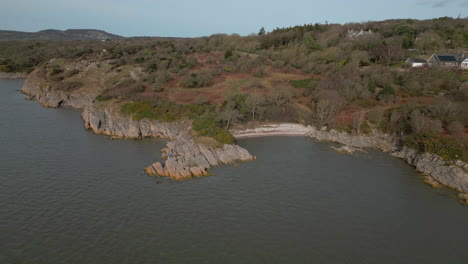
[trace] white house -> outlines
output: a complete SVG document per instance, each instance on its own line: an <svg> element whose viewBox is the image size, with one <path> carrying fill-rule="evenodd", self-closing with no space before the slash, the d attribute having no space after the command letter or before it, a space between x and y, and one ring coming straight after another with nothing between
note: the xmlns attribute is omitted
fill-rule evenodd
<svg viewBox="0 0 468 264"><path fill-rule="evenodd" d="M360 31L354 30L349 30L348 28L348 33L347 31L348 37L352 38L357 37L368 35L369 35L373 34L372 30L364 31L362 28Z"/></svg>
<svg viewBox="0 0 468 264"><path fill-rule="evenodd" d="M461 68L464 69L468 69L468 58L464 60L461 64Z"/></svg>
<svg viewBox="0 0 468 264"><path fill-rule="evenodd" d="M419 58L409 58L404 62L408 65L414 68L421 67L423 67L427 66L427 61L423 59Z"/></svg>

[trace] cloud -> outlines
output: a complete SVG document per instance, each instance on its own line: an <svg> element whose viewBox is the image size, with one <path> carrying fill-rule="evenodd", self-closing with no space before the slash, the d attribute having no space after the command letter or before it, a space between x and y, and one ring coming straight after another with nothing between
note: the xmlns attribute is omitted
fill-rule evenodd
<svg viewBox="0 0 468 264"><path fill-rule="evenodd" d="M446 6L451 3L456 2L459 0L421 0L416 3L419 5L429 5L433 7L434 8L442 8ZM468 2L465 2L461 5L464 5L468 3Z"/></svg>
<svg viewBox="0 0 468 264"><path fill-rule="evenodd" d="M462 5L460 6L464 7L468 7L468 1L466 1L460 4Z"/></svg>

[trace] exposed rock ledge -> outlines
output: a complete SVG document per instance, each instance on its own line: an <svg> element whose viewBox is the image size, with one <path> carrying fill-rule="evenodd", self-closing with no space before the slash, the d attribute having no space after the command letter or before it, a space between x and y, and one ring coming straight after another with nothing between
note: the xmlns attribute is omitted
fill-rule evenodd
<svg viewBox="0 0 468 264"><path fill-rule="evenodd" d="M50 85L42 80L33 72L26 80L21 91L25 94L27 99L36 100L44 106L53 108L65 106L83 110L81 115L85 128L90 129L97 134L102 134L117 138L133 138L154 137L165 138L169 140L163 151L163 157L168 157L164 165L158 162L146 168L146 172L150 175L167 176L179 180L197 176L208 175L208 169L214 166L233 163L237 161L246 161L256 159L248 151L236 145L224 145L218 148L205 146L194 141L191 135L191 125L190 121L166 123L146 119L135 121L129 116L125 116L120 113L120 105L115 102L93 103L96 94L85 89L69 92L53 90Z"/></svg>
<svg viewBox="0 0 468 264"><path fill-rule="evenodd" d="M295 135L308 136L316 139L320 141L329 141L341 143L347 147L338 149L341 151L351 152L356 149L367 148L373 148L381 150L385 152L389 152L394 156L402 159L422 173L426 174L426 182L437 188L440 184L450 187L460 192L459 197L464 203L468 204L468 164L459 161L449 164L436 155L428 153L418 153L414 150L404 147L400 147L396 141L391 137L387 135L375 132L367 136L356 136L346 133L333 130L328 131L324 129L319 130L311 126L305 126L297 124L269 124L254 129L236 130L231 131L236 138L282 135Z"/></svg>
<svg viewBox="0 0 468 264"><path fill-rule="evenodd" d="M164 164L157 162L146 168L145 171L152 176L164 176L179 180L184 180L194 177L207 176L209 168L223 164L231 164L237 161L247 161L256 159L248 151L237 145L223 145L219 147L206 146L195 142L190 134L191 129L191 125L189 121L166 123L145 119L137 121L128 116L124 116L120 114L118 105L109 104L105 107L98 107L92 106L86 107L82 113L82 118L86 128L91 129L97 134L103 134L115 137L126 138L159 137L170 139L163 151L163 158L167 158Z"/></svg>
<svg viewBox="0 0 468 264"><path fill-rule="evenodd" d="M150 120L135 121L131 117L120 115L118 105L113 104L101 105L91 103L97 94L81 89L72 93L66 93L52 90L50 86L39 79L34 72L28 76L22 89L29 99L37 100L45 107L56 107L67 106L83 110L82 117L85 127L92 130L96 133L122 138L160 137L170 139L162 154L168 158L164 166L158 162L146 168L147 174L154 175L168 176L177 179L184 179L194 176L207 175L207 170L212 166L256 159L247 150L235 145L224 145L220 148L207 147L194 142L189 132L190 124L186 122L163 123ZM355 148L374 148L388 152L407 161L411 165L430 176L435 181L460 191L459 198L468 203L468 165L460 161L447 167L440 157L432 154L419 154L412 150L401 149L389 136L375 133L369 136L353 136L346 133L335 131L318 130L314 127L295 124L273 124L252 129L231 131L236 138L259 136L286 135L296 135L309 136L321 141L331 141Z"/></svg>
<svg viewBox="0 0 468 264"><path fill-rule="evenodd" d="M26 73L22 73L18 72L19 73L14 73L0 72L0 79L21 79L26 78L27 74Z"/></svg>

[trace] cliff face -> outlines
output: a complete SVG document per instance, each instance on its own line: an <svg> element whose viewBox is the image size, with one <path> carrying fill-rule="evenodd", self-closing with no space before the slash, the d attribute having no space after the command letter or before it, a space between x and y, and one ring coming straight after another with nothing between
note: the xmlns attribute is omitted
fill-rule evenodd
<svg viewBox="0 0 468 264"><path fill-rule="evenodd" d="M36 100L41 103L45 107L55 108L65 106L78 109L82 109L91 104L94 99L97 95L96 91L85 88L68 92L54 89L50 82L41 76L41 70L36 70L27 76L21 91L27 95L27 99Z"/></svg>
<svg viewBox="0 0 468 264"><path fill-rule="evenodd" d="M98 134L102 134L119 138L132 138L153 137L166 138L170 140L175 140L180 137L187 136L189 135L184 131L189 129L189 122L185 121L168 123L163 123L158 121L145 119L141 120L133 120L131 116L125 116L120 113L120 105L116 105L111 103L104 104L98 104L87 106L84 109L81 116L84 123L85 128L93 130L94 133Z"/></svg>
<svg viewBox="0 0 468 264"><path fill-rule="evenodd" d="M133 120L131 116L125 116L120 113L120 103L111 101L101 103L93 101L96 95L85 90L68 92L54 90L48 82L38 76L39 72L33 72L26 80L22 89L29 99L38 100L43 106L56 108L66 106L84 110L81 115L85 128L90 129L97 134L102 134L118 138L135 138L152 137L165 138L169 140L163 151L163 157L168 159L164 164L158 162L146 168L146 172L152 176L164 176L179 180L184 180L196 176L207 176L210 167L226 164L231 164L237 161L246 161L255 159L248 151L236 145L223 145L219 147L211 147L195 142L191 133L191 122L187 120L177 122L165 123L154 120Z"/></svg>

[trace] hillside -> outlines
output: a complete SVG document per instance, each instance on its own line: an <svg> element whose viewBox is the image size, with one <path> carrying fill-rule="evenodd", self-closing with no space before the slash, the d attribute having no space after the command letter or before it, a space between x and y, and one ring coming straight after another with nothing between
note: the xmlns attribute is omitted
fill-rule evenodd
<svg viewBox="0 0 468 264"><path fill-rule="evenodd" d="M69 29L64 31L51 29L35 32L26 32L16 31L0 30L0 40L113 40L122 39L123 37L100 30L90 29Z"/></svg>
<svg viewBox="0 0 468 264"><path fill-rule="evenodd" d="M410 68L403 63L409 57L429 58L434 52L463 54L468 46L468 19L439 18L431 20L392 20L359 24L313 24L280 29L247 37L219 34L206 37L187 39L137 38L117 40L113 42L79 41L0 41L0 71L33 71L32 76L49 92L61 94L64 99L51 102L50 106L67 105L66 99L92 95L96 104L109 103L120 105L124 113L137 119L148 118L166 122L183 119L192 119L202 134L231 144L233 139L222 132L235 126L246 126L253 122L292 122L336 129L357 135L369 133L373 129L394 135L404 144L421 151L435 153L449 160L468 160L468 107L468 72L457 67Z"/></svg>

